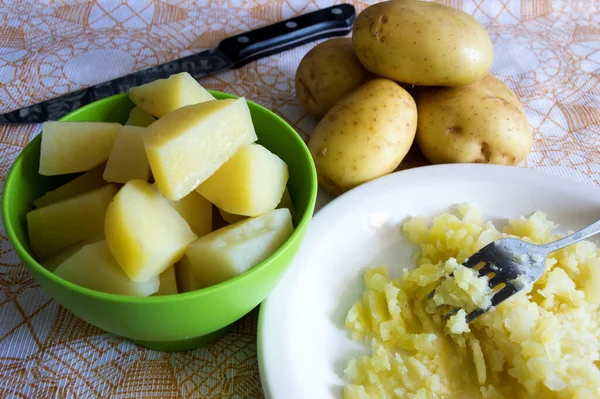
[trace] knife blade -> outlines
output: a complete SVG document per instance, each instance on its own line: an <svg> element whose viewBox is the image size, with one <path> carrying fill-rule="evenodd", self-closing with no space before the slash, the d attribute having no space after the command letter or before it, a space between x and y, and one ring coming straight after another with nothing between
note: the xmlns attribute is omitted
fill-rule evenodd
<svg viewBox="0 0 600 399"><path fill-rule="evenodd" d="M217 47L157 66L152 67L80 90L0 115L0 124L15 123L40 123L51 120L56 120L82 106L109 96L125 92L130 88L182 72L187 72L196 79L225 70L239 68L251 62L301 45L315 40L350 34L356 15L355 8L349 4L340 4L305 14L254 30L229 37L221 41Z"/></svg>

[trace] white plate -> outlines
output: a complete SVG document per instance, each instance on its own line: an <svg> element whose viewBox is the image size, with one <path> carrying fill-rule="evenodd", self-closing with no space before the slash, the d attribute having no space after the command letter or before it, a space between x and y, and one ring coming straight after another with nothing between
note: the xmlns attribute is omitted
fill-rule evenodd
<svg viewBox="0 0 600 399"><path fill-rule="evenodd" d="M267 399L312 399L341 398L344 381L343 372L348 360L360 353L367 353L366 347L351 340L343 329L346 313L362 291L362 274L367 268L386 264L391 272L411 265L412 246L403 240L398 225L409 216L432 216L456 204L465 202L480 205L486 218L502 219L527 215L537 210L543 211L564 230L581 228L600 217L600 189L536 171L520 168L476 164L428 166L395 173L361 186L336 199L316 214L297 257L284 278L261 306L258 335L258 354L261 379Z"/></svg>

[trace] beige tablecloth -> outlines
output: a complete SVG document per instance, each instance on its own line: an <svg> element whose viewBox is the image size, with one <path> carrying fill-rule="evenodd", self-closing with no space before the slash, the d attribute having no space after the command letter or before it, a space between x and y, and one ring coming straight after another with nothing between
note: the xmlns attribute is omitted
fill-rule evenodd
<svg viewBox="0 0 600 399"><path fill-rule="evenodd" d="M182 0L59 0L42 7L33 1L5 0L0 3L0 112L5 112L214 46L227 36L332 4L321 0L250 1ZM240 321L231 333L209 347L181 353L160 353L144 349L94 328L65 311L38 286L18 259L0 225L0 397L46 398L63 397L158 397L249 398L262 397L256 357L256 310ZM535 131L534 148L523 166L561 175L593 185L600 185L600 3L596 0L561 1L541 0L442 0L473 15L487 27L495 44L494 72L514 89L522 100ZM204 86L245 96L275 111L293 124L305 139L316 124L298 105L294 96L293 74L301 58L314 44L308 45L249 64L241 69L200 80ZM0 127L0 192L13 159L40 129L39 125ZM423 159L413 155L404 166L420 165ZM369 2L353 2L360 11Z"/></svg>

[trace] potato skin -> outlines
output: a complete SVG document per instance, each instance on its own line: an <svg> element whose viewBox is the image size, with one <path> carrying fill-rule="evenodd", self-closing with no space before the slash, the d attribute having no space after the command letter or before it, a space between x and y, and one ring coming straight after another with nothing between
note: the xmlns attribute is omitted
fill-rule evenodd
<svg viewBox="0 0 600 399"><path fill-rule="evenodd" d="M353 30L353 43L357 57L368 70L379 76L410 84L428 86L456 86L470 84L481 78L489 71L493 61L493 44L488 34L481 24L473 17L460 10L440 4L413 0L394 0L375 4L366 8L358 15Z"/></svg>
<svg viewBox="0 0 600 399"><path fill-rule="evenodd" d="M341 98L373 77L373 75L365 69L356 56L350 38L335 38L320 43L310 50L302 59L296 72L295 81L296 97L299 102L308 113L318 118L323 117L328 110Z"/></svg>
<svg viewBox="0 0 600 399"><path fill-rule="evenodd" d="M387 79L377 78L366 83L336 103L319 123L310 138L308 145L316 166L319 182L328 193L335 196L361 184L391 172L398 166L409 150L414 140L417 120L417 112L414 100L403 88L393 81Z"/></svg>
<svg viewBox="0 0 600 399"><path fill-rule="evenodd" d="M515 93L502 82L489 73L480 80L468 86L456 87L418 87L413 92L418 111L418 124L416 136L416 143L421 151L429 161L435 164L444 163L488 163L508 165L516 165L526 158L532 146L532 130L523 107Z"/></svg>

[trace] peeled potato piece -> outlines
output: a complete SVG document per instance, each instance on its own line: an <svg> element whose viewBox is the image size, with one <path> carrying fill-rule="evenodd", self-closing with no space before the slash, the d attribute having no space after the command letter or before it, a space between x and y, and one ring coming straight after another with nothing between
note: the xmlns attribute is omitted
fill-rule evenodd
<svg viewBox="0 0 600 399"><path fill-rule="evenodd" d="M143 85L131 88L129 92L129 98L141 109L150 114L160 118L175 110L188 105L200 103L205 101L214 100L214 97L207 91L187 72L174 74L165 79L159 79Z"/></svg>
<svg viewBox="0 0 600 399"><path fill-rule="evenodd" d="M104 164L102 164L83 174L54 190L48 192L43 196L33 201L35 207L39 208L71 198L77 195L105 185L107 184L103 178Z"/></svg>
<svg viewBox="0 0 600 399"><path fill-rule="evenodd" d="M178 292L182 293L194 291L202 288L198 282L194 274L191 263L187 257L183 256L175 265L175 270L177 285Z"/></svg>
<svg viewBox="0 0 600 399"><path fill-rule="evenodd" d="M38 259L44 259L82 240L98 240L104 238L104 219L109 203L118 191L117 185L111 184L84 193L63 201L30 211L27 215L27 222L30 248Z"/></svg>
<svg viewBox="0 0 600 399"><path fill-rule="evenodd" d="M250 269L266 259L278 249L290 236L294 231L289 210L284 208L275 210L260 216L246 219L234 224L229 225L197 239L189 247L184 258L184 263L189 262L198 283L202 287L214 285L232 278Z"/></svg>
<svg viewBox="0 0 600 399"><path fill-rule="evenodd" d="M106 212L105 227L105 234L108 247L118 263L130 279L136 282L145 282L157 276L178 260L184 253L189 243L197 238L186 222L168 202L146 182L139 180L131 180L125 184L110 204Z"/></svg>
<svg viewBox="0 0 600 399"><path fill-rule="evenodd" d="M160 283L158 291L152 295L158 296L177 294L178 292L176 280L175 268L173 264L164 271L159 275L159 279Z"/></svg>
<svg viewBox="0 0 600 399"><path fill-rule="evenodd" d="M130 112L129 117L125 124L126 125L143 127L147 127L157 119L151 115L140 108L136 106Z"/></svg>
<svg viewBox="0 0 600 399"><path fill-rule="evenodd" d="M149 296L156 292L159 288L159 278L156 276L143 283L137 283L130 280L119 266L109 251L106 241L104 240L84 246L67 260L56 268L55 274L75 284L91 289L108 293L132 296Z"/></svg>
<svg viewBox="0 0 600 399"><path fill-rule="evenodd" d="M104 180L111 182L120 183L124 184L130 180L138 179L146 181L150 178L150 168L142 140L142 136L147 130L146 128L134 126L122 126L119 130L113 144L103 175Z"/></svg>
<svg viewBox="0 0 600 399"><path fill-rule="evenodd" d="M143 138L146 151L153 175L160 191L168 200L178 200L187 195L216 171L242 147L257 140L249 109L245 99L241 98L235 100L231 99L210 101L185 107L172 112L153 123Z"/></svg>
<svg viewBox="0 0 600 399"><path fill-rule="evenodd" d="M84 246L90 243L82 241L72 245L46 258L39 261L40 264L50 271L54 271L59 265L63 263L82 248ZM91 241L94 242L94 240Z"/></svg>
<svg viewBox="0 0 600 399"><path fill-rule="evenodd" d="M280 201L277 207L278 208L288 208L292 216L293 219L295 214L295 209L288 189L287 186L284 191Z"/></svg>
<svg viewBox="0 0 600 399"><path fill-rule="evenodd" d="M223 219L228 223L236 223L247 218L248 218L248 216L232 214L221 209L218 209Z"/></svg>
<svg viewBox="0 0 600 399"><path fill-rule="evenodd" d="M50 121L43 124L41 142L39 173L46 176L53 175L67 174L87 171L103 163L107 160L117 133L121 125L117 123L101 122L62 122Z"/></svg>
<svg viewBox="0 0 600 399"><path fill-rule="evenodd" d="M173 201L167 200L172 207L183 217L195 234L199 237L212 231L212 204L197 192L193 191L183 198L177 201ZM153 189L160 193L155 183L151 185Z"/></svg>
<svg viewBox="0 0 600 399"><path fill-rule="evenodd" d="M215 206L213 204L212 225L212 231L214 231L226 226L230 223L225 220L222 215L220 210Z"/></svg>
<svg viewBox="0 0 600 399"><path fill-rule="evenodd" d="M287 164L260 144L251 144L241 148L210 177L197 188L198 192L223 211L237 215L258 216L276 208L282 197L289 176Z"/></svg>
<svg viewBox="0 0 600 399"><path fill-rule="evenodd" d="M286 186L280 201L276 208L285 208L289 209L293 220L295 211L294 208L289 191ZM227 223L236 223L247 218L247 216L242 215L238 215L227 212L221 209L218 209L221 216Z"/></svg>

